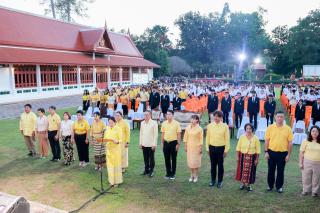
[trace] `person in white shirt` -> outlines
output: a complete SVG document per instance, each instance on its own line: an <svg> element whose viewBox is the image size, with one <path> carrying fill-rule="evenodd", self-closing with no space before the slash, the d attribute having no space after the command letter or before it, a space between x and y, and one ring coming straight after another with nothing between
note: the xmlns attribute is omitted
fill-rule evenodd
<svg viewBox="0 0 320 213"><path fill-rule="evenodd" d="M63 143L64 164L65 166L70 165L74 158L73 155L73 144L71 139L73 128L73 121L71 121L71 116L69 112L65 112L63 115L63 121L61 121L60 134L61 139Z"/></svg>
<svg viewBox="0 0 320 213"><path fill-rule="evenodd" d="M154 157L154 153L157 146L158 134L158 126L157 122L151 119L151 111L148 110L144 112L144 120L141 124L140 131L140 136L139 143L140 147L143 151L144 162L145 166L144 172L140 175L149 175L149 177L153 177L154 173L154 168L155 164Z"/></svg>
<svg viewBox="0 0 320 213"><path fill-rule="evenodd" d="M45 115L45 110L42 108L37 109L38 115L36 122L36 134L38 138L39 146L39 157L42 158L46 158L48 155L49 146L48 139L48 120L46 116Z"/></svg>

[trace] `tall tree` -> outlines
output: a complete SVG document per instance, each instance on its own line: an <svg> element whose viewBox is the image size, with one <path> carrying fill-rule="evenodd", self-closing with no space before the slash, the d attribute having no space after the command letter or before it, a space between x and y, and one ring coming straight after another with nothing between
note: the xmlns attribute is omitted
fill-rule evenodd
<svg viewBox="0 0 320 213"><path fill-rule="evenodd" d="M51 12L52 12L54 18L58 17L60 19L65 21L70 22L74 21L73 17L75 16L82 17L87 17L87 9L88 11L87 3L92 3L95 1L93 0L49 0L41 0L41 3L45 4L49 4L49 8L46 9L46 13Z"/></svg>
<svg viewBox="0 0 320 213"><path fill-rule="evenodd" d="M48 5L50 7L45 9L45 14L53 13L52 14L53 18L56 19L55 4L54 0L41 0L40 3L40 4L44 5Z"/></svg>

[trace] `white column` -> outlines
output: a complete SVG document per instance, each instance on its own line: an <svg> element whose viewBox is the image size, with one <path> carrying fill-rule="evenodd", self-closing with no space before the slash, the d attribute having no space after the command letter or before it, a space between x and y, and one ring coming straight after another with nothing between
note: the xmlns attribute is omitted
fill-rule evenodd
<svg viewBox="0 0 320 213"><path fill-rule="evenodd" d="M130 66L129 71L129 76L130 84L132 84L133 78L132 66L131 68Z"/></svg>
<svg viewBox="0 0 320 213"><path fill-rule="evenodd" d="M58 65L58 74L59 86L59 90L63 90L63 85L62 70L62 65Z"/></svg>
<svg viewBox="0 0 320 213"><path fill-rule="evenodd" d="M81 75L80 72L81 74L81 69L79 65L77 67L77 83L78 89L81 89Z"/></svg>
<svg viewBox="0 0 320 213"><path fill-rule="evenodd" d="M37 85L37 89L38 93L42 92L41 83L41 72L40 65L36 65L36 75Z"/></svg>
<svg viewBox="0 0 320 213"><path fill-rule="evenodd" d="M9 65L10 79L10 87L11 89L10 94L14 95L16 94L15 83L14 68L12 64Z"/></svg>
<svg viewBox="0 0 320 213"><path fill-rule="evenodd" d="M110 90L111 86L111 69L109 65L107 68L107 81L108 87Z"/></svg>
<svg viewBox="0 0 320 213"><path fill-rule="evenodd" d="M122 76L122 67L120 67L119 70L119 77L120 85L121 87L123 83Z"/></svg>
<svg viewBox="0 0 320 213"><path fill-rule="evenodd" d="M93 68L93 84L95 88L97 84L96 79L97 81L96 76L96 69L94 65Z"/></svg>

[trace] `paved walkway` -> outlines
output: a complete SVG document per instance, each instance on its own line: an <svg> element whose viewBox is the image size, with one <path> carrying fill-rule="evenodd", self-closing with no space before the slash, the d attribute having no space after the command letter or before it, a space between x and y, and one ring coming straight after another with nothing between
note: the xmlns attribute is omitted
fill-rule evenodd
<svg viewBox="0 0 320 213"><path fill-rule="evenodd" d="M28 102L21 102L5 104L0 104L0 119L15 118L19 117L20 115L23 111L23 107L26 103L30 103L32 106L34 113L38 108L42 107L47 111L49 107L49 106L54 105L57 109L73 107L77 107L81 105L82 105L81 100L81 95L72 95L74 96L59 97L55 98L45 99L32 100Z"/></svg>

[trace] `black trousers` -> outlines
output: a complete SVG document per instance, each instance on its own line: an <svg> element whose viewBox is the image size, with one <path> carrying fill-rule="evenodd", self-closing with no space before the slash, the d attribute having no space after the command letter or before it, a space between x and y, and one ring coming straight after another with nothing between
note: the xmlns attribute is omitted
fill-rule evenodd
<svg viewBox="0 0 320 213"><path fill-rule="evenodd" d="M270 117L267 112L266 114L267 124L268 127L269 123L269 118L270 120L270 124L273 124L274 117L274 113L271 113Z"/></svg>
<svg viewBox="0 0 320 213"><path fill-rule="evenodd" d="M161 107L161 110L164 115L167 114L168 108L169 107Z"/></svg>
<svg viewBox="0 0 320 213"><path fill-rule="evenodd" d="M141 102L141 103L143 106L143 112L147 111L146 110L147 104L146 102Z"/></svg>
<svg viewBox="0 0 320 213"><path fill-rule="evenodd" d="M317 124L315 123L319 121L320 121L320 119L316 118L313 118L313 125Z"/></svg>
<svg viewBox="0 0 320 213"><path fill-rule="evenodd" d="M153 151L151 147L142 147L144 160L145 168L145 172L148 173L152 173L154 169L155 165L154 154L154 149Z"/></svg>
<svg viewBox="0 0 320 213"><path fill-rule="evenodd" d="M86 134L83 134L79 135L75 134L74 138L76 145L78 153L79 160L80 162L84 161L85 162L89 162L89 144L86 144L85 142L86 138Z"/></svg>
<svg viewBox="0 0 320 213"><path fill-rule="evenodd" d="M135 99L131 99L131 109L135 111Z"/></svg>
<svg viewBox="0 0 320 213"><path fill-rule="evenodd" d="M209 145L209 151L211 166L211 181L214 182L216 181L217 171L216 171L218 166L218 182L223 182L224 168L223 162L224 164L224 154L225 146L213 146Z"/></svg>
<svg viewBox="0 0 320 213"><path fill-rule="evenodd" d="M257 113L249 113L249 119L251 124L253 124L254 128L256 131L257 127ZM254 119L254 123L253 123L253 119Z"/></svg>
<svg viewBox="0 0 320 213"><path fill-rule="evenodd" d="M285 159L288 153L289 152L276 152L269 150L268 149L269 157L270 157L268 161L268 175L267 182L268 180L268 185L271 189L274 188L274 183L276 187L276 189L279 189L283 187L284 179L284 171L286 162ZM275 171L277 171L277 176L275 179Z"/></svg>
<svg viewBox="0 0 320 213"><path fill-rule="evenodd" d="M238 130L239 126L241 126L242 121L243 117L243 114L241 113L235 113L235 125Z"/></svg>
<svg viewBox="0 0 320 213"><path fill-rule="evenodd" d="M229 112L223 112L223 122L227 124L228 126L229 122Z"/></svg>
<svg viewBox="0 0 320 213"><path fill-rule="evenodd" d="M48 138L50 145L53 157L52 159L61 159L61 150L59 142L59 138L58 141L55 139L56 134L57 136L57 131L48 131Z"/></svg>
<svg viewBox="0 0 320 213"><path fill-rule="evenodd" d="M124 116L128 115L128 106L126 105L122 105L123 114Z"/></svg>
<svg viewBox="0 0 320 213"><path fill-rule="evenodd" d="M163 150L165 161L166 170L167 176L174 176L176 172L176 165L177 153L176 148L177 142L176 140L170 142L164 141Z"/></svg>

